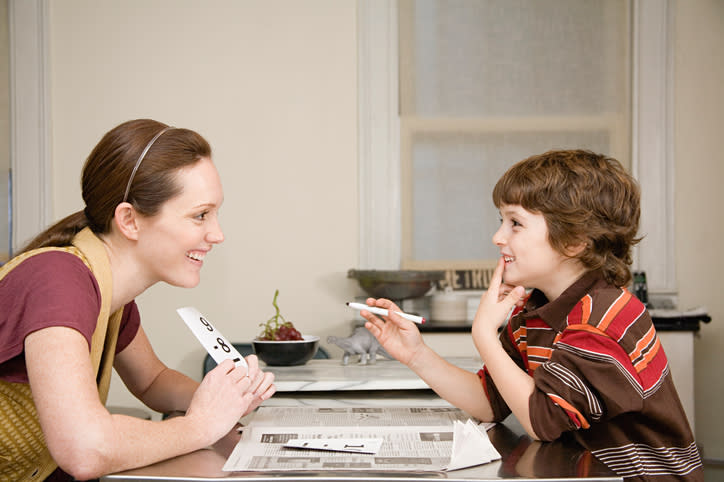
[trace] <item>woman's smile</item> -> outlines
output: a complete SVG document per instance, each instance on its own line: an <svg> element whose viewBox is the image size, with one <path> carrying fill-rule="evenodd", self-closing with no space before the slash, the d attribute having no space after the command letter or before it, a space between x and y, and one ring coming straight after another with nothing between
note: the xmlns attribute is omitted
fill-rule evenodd
<svg viewBox="0 0 724 482"><path fill-rule="evenodd" d="M191 251L186 253L186 257L190 258L192 260L201 263L199 264L203 263L203 260L206 255L206 252L200 251Z"/></svg>

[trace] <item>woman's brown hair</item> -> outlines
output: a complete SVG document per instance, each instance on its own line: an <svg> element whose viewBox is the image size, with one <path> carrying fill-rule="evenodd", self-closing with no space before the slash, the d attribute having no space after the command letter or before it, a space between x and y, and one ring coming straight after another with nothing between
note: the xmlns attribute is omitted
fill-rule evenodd
<svg viewBox="0 0 724 482"><path fill-rule="evenodd" d="M86 208L62 219L38 235L25 246L23 252L46 246L65 246L70 244L73 236L85 227L90 227L95 234L109 233L117 205L124 201L124 195L128 186L127 202L131 203L137 212L145 216L153 216L159 211L163 203L180 193L181 188L175 181L178 170L195 163L202 158L211 158L211 148L207 141L197 133L188 129L172 128L160 122L149 119L138 119L125 122L106 133L89 155L84 165L81 178L81 191ZM149 146L150 141L165 128L167 130ZM137 170L131 179L134 168L140 160ZM148 147L145 157L140 155Z"/></svg>
<svg viewBox="0 0 724 482"><path fill-rule="evenodd" d="M550 245L558 252L568 256L570 247L586 243L583 251L576 255L587 270L600 270L607 281L619 287L627 286L631 279L632 247L640 241L636 236L639 227L640 209L640 190L637 182L630 176L616 159L584 150L556 150L533 156L519 162L509 169L496 184L493 193L493 201L499 209L503 204L518 205L531 212L542 214L546 220Z"/></svg>

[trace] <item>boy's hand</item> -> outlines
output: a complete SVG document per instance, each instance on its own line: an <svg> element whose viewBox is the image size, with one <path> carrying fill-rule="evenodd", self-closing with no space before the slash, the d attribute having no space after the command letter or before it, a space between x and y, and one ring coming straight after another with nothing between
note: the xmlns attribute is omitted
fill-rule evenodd
<svg viewBox="0 0 724 482"><path fill-rule="evenodd" d="M361 316L367 320L365 326L387 352L403 364L408 365L413 359L415 355L424 345L421 334L414 323L397 315L394 311L401 311L392 301L382 298L378 299L368 298L365 303L369 306L374 306L387 309L390 315L381 318L365 310L361 311Z"/></svg>
<svg viewBox="0 0 724 482"><path fill-rule="evenodd" d="M515 288L515 286L508 284L503 281L500 286L499 291L498 297L498 301L503 301ZM525 294L515 302L515 306L519 307L523 307L527 300L527 296L526 298Z"/></svg>
<svg viewBox="0 0 724 482"><path fill-rule="evenodd" d="M514 306L523 300L526 290L521 286L513 287L502 282L502 277L505 264L504 260L501 256L496 266L487 291L483 294L473 322L472 335L477 347L479 342L487 341L491 337L497 340L497 329L503 323Z"/></svg>

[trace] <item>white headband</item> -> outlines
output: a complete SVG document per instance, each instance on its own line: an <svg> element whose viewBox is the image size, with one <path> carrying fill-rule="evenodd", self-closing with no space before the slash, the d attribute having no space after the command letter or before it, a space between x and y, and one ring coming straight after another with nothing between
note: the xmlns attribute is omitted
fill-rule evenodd
<svg viewBox="0 0 724 482"><path fill-rule="evenodd" d="M131 185L135 175L142 161L147 153L151 147L160 136L167 131L174 128L173 126L167 126L155 135L146 146L139 157L131 173L124 195L123 202L126 202L128 197Z"/></svg>

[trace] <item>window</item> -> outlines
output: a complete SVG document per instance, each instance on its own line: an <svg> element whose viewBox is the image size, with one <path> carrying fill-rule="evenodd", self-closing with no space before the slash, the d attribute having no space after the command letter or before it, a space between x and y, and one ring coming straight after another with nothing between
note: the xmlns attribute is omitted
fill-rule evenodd
<svg viewBox="0 0 724 482"><path fill-rule="evenodd" d="M670 117L670 46L668 32L672 19L668 1L633 0L629 1L476 2L379 0L360 3L360 214L361 218L360 267L382 269L480 266L498 255L490 240L498 221L489 195L498 177L512 162L551 148L584 147L618 157L639 178L643 193L642 234L646 234L635 268L648 270L651 291L675 292L674 267L664 261L672 256Z"/></svg>
<svg viewBox="0 0 724 482"><path fill-rule="evenodd" d="M498 178L517 160L552 149L578 147L612 155L630 166L629 23L628 1L522 0L451 1L447 0L399 0L399 65L402 246L401 261L402 268L445 268L455 264L480 265L497 258L498 250L490 240L498 225L498 213L491 201L491 193Z"/></svg>

